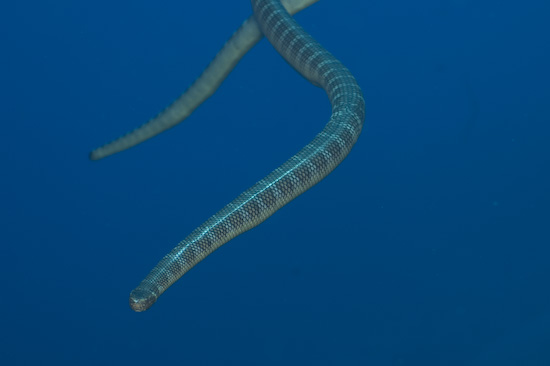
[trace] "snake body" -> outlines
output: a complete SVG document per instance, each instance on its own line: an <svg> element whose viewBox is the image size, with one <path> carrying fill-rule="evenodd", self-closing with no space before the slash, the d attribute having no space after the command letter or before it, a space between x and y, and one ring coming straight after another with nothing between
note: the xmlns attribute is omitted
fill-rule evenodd
<svg viewBox="0 0 550 366"><path fill-rule="evenodd" d="M194 110L214 93L237 64L243 56L263 38L263 34L253 14L238 28L204 71L182 95L154 118L130 132L92 151L89 156L91 160L98 160L135 146L177 125L187 118ZM315 3L320 0L281 0L282 4L290 14L294 14Z"/></svg>
<svg viewBox="0 0 550 366"><path fill-rule="evenodd" d="M160 261L140 284L130 293L130 307L137 312L147 310L165 290L199 262L226 242L261 223L283 206L327 176L348 154L359 137L365 117L365 103L360 89L354 78L346 68L298 25L278 0L252 0L254 16L244 23L256 23L264 34L280 54L301 74L312 83L321 87L325 90L332 105L332 115L324 129L308 144L282 165L248 189L197 228ZM92 159L110 155L96 149L91 155ZM297 0L289 2L307 6L316 1L304 1ZM116 152L133 145L131 144L120 149L116 147L108 150ZM234 36L243 32L241 27Z"/></svg>

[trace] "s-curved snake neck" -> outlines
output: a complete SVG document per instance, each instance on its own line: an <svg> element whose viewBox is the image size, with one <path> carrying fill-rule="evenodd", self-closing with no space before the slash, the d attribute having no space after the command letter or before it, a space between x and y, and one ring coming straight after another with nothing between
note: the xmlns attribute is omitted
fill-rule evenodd
<svg viewBox="0 0 550 366"><path fill-rule="evenodd" d="M177 124L213 93L244 54L260 39L263 33L275 48L295 69L312 83L321 87L325 90L332 105L332 115L324 129L308 144L286 162L243 193L197 228L160 261L140 284L130 293L130 307L137 312L150 308L162 293L195 265L226 242L261 223L286 204L327 176L348 154L359 137L365 117L365 103L360 89L354 78L346 68L298 25L289 14L296 12L312 4L318 0L287 0L282 3L277 0L251 0L254 14L241 26L195 83L171 106L145 125L125 136L92 152L89 158L96 160L133 146Z"/></svg>

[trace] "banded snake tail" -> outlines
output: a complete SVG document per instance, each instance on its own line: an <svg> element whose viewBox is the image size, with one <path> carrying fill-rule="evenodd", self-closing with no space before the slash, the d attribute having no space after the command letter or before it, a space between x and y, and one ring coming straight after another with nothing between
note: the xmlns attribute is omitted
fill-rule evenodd
<svg viewBox="0 0 550 366"><path fill-rule="evenodd" d="M332 115L324 129L308 144L282 165L240 195L196 229L161 260L130 295L130 307L136 311L146 311L164 291L195 265L226 242L261 223L283 206L327 176L348 154L359 137L365 117L365 103L360 89L351 73L336 59L299 26L287 12L289 2L303 8L315 2L297 0L284 2L286 10L279 0L252 0L254 17L247 20L234 36L246 33L246 24L256 23L275 48L297 71L314 84L322 87L326 92L332 105ZM136 142L103 151L99 149L92 152L91 159L100 158L134 145L163 131L163 129L145 138L138 133ZM230 60L225 69L230 71L242 56ZM214 81L210 96L229 71L220 73L219 84ZM183 113L168 113L174 118L188 115L196 106ZM246 53L255 43L251 47L239 48ZM222 55L223 48L211 65Z"/></svg>
<svg viewBox="0 0 550 366"><path fill-rule="evenodd" d="M175 126L184 120L200 105L214 93L244 55L262 39L263 35L253 14L240 26L222 48L203 72L181 96L154 118L130 132L108 143L93 150L89 156L91 160L98 160L130 148L139 144ZM282 0L282 4L290 14L294 14L315 3L320 0Z"/></svg>

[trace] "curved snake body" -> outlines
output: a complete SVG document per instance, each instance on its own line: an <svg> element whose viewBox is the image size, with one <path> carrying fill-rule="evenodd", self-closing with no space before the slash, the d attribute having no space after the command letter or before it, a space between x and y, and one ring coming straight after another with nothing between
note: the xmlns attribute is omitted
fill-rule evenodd
<svg viewBox="0 0 550 366"><path fill-rule="evenodd" d="M238 28L204 71L182 95L154 118L130 132L92 151L89 156L91 160L98 160L135 146L177 125L187 118L194 110L214 93L244 55L263 38L263 34L253 14ZM282 4L290 14L294 14L315 3L320 0L282 0Z"/></svg>
<svg viewBox="0 0 550 366"><path fill-rule="evenodd" d="M283 206L327 176L348 154L360 135L365 115L365 105L361 91L351 73L335 58L300 27L277 0L251 0L255 16L246 22L258 24L261 31L285 59L301 74L314 84L322 87L327 93L332 105L332 115L324 129L305 147L283 164L243 193L197 228L158 263L144 280L130 293L130 307L137 312L147 310L164 291L195 265L226 242L261 223ZM145 140L137 133L136 140L112 147L107 146L92 152L91 159L100 158ZM305 1L295 0L284 3L300 4L304 7L316 1ZM238 61L239 57L229 67L222 80ZM177 118L193 110L195 106L182 113ZM170 126L153 133L150 138ZM219 84L213 83L215 90Z"/></svg>

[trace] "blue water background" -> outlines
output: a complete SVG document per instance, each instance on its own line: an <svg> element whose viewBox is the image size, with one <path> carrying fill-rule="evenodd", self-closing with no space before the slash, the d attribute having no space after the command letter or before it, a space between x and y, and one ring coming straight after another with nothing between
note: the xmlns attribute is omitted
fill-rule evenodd
<svg viewBox="0 0 550 366"><path fill-rule="evenodd" d="M218 91L183 124L135 148L98 162L88 161L88 151L144 123L184 91L251 11L249 1L51 1L5 2L0 13L1 54L0 61L0 228L0 365L550 365L550 169L550 24L550 4L547 0L515 1L436 0L412 1L323 0L297 16L298 21L353 72L366 95L367 115L363 134L348 158L326 179L279 211L263 224L219 249L168 290L148 312L137 314L128 309L128 294L164 255L199 224L310 141L329 118L331 108L323 91L314 87L290 68L264 40L245 57Z"/></svg>

